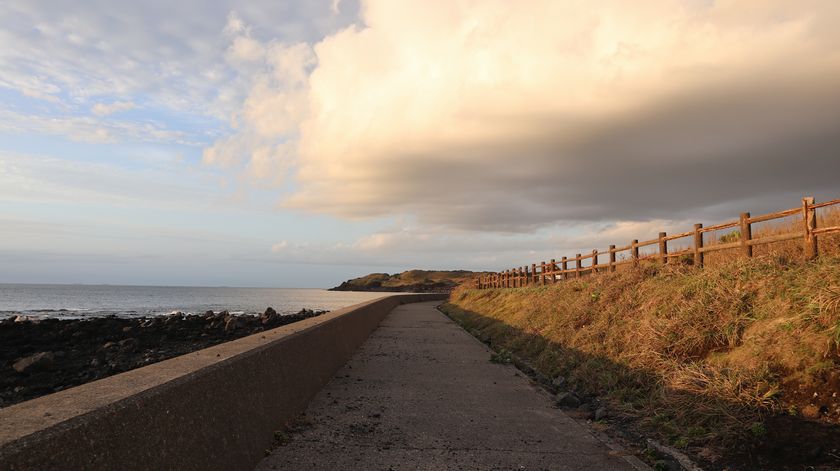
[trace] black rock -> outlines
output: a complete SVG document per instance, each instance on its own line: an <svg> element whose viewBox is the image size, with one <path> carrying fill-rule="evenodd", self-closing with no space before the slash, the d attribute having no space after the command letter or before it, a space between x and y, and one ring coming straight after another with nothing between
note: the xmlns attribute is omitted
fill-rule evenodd
<svg viewBox="0 0 840 471"><path fill-rule="evenodd" d="M573 393L569 392L563 392L556 395L556 400L557 406L572 408L578 407L581 403L580 399Z"/></svg>
<svg viewBox="0 0 840 471"><path fill-rule="evenodd" d="M136 350L140 342L135 338L129 338L119 341L118 344L121 351L126 352L131 352Z"/></svg>
<svg viewBox="0 0 840 471"><path fill-rule="evenodd" d="M264 313L260 317L260 323L264 325L268 324L274 321L278 316L277 312L272 308L268 307Z"/></svg>
<svg viewBox="0 0 840 471"><path fill-rule="evenodd" d="M594 413L594 418L596 421L601 420L607 417L607 409L604 407L599 407Z"/></svg>
<svg viewBox="0 0 840 471"><path fill-rule="evenodd" d="M53 366L55 358L54 354L51 352L40 352L28 357L18 360L12 366L15 371L19 373L30 373L38 371L48 370Z"/></svg>

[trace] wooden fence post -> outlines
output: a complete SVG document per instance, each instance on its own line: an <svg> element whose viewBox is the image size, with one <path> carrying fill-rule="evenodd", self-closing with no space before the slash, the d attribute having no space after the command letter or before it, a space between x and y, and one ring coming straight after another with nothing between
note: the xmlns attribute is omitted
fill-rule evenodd
<svg viewBox="0 0 840 471"><path fill-rule="evenodd" d="M555 259L551 259L550 263L551 265L551 282L552 284L556 283L557 279L556 278L556 273L555 273L557 268L556 264Z"/></svg>
<svg viewBox="0 0 840 471"><path fill-rule="evenodd" d="M592 274L596 274L598 273L598 269L596 267L598 263L598 251L597 249L593 249L592 254L592 267L591 272Z"/></svg>
<svg viewBox="0 0 840 471"><path fill-rule="evenodd" d="M519 286L520 288L525 286L525 283L527 278L527 274L526 269L523 269L523 267L519 267Z"/></svg>
<svg viewBox="0 0 840 471"><path fill-rule="evenodd" d="M575 262L575 278L580 278L581 276L581 264L582 266L581 254L576 254Z"/></svg>
<svg viewBox="0 0 840 471"><path fill-rule="evenodd" d="M568 260L566 256L564 256L561 261L562 271L561 275L561 279L565 281L568 277L567 271L568 267Z"/></svg>
<svg viewBox="0 0 840 471"><path fill-rule="evenodd" d="M816 235L812 232L816 229L817 224L816 217L816 209L809 207L815 203L814 197L804 197L802 200L804 231L804 249L806 259L815 259L818 255L818 243Z"/></svg>
<svg viewBox="0 0 840 471"><path fill-rule="evenodd" d="M609 272L615 272L616 266L615 268L616 258L615 249L615 245L610 245L609 248Z"/></svg>
<svg viewBox="0 0 840 471"><path fill-rule="evenodd" d="M639 265L639 249L637 245L639 240L635 239L633 240L632 240L630 245L631 249L631 256L633 263L634 267Z"/></svg>
<svg viewBox="0 0 840 471"><path fill-rule="evenodd" d="M536 265L535 263L531 265L531 275L529 280L529 284L536 284L537 280Z"/></svg>
<svg viewBox="0 0 840 471"><path fill-rule="evenodd" d="M661 263L666 264L668 263L667 250L667 241L665 240L666 234L665 232L659 232L659 256Z"/></svg>
<svg viewBox="0 0 840 471"><path fill-rule="evenodd" d="M694 225L694 244L693 264L698 267L702 267L704 262L704 254L701 250L703 247L703 233L699 230L701 230L703 226L700 222Z"/></svg>
<svg viewBox="0 0 840 471"><path fill-rule="evenodd" d="M748 257L753 257L753 248L750 242L752 238L751 233L751 223L749 222L750 214L749 212L745 212L740 214L740 229L741 235L740 240L743 253Z"/></svg>
<svg viewBox="0 0 840 471"><path fill-rule="evenodd" d="M546 283L546 265L545 261L542 261L540 267L540 284L544 286Z"/></svg>

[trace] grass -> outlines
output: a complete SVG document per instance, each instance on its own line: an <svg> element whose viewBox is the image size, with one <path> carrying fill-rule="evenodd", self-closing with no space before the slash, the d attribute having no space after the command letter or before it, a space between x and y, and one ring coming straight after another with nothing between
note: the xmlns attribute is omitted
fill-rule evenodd
<svg viewBox="0 0 840 471"><path fill-rule="evenodd" d="M827 374L840 368L840 250L831 253L827 244L820 259L808 262L793 260L791 252L769 253L750 259L720 259L701 270L690 266L652 264L633 269L570 280L552 285L512 289L472 289L466 285L456 289L443 309L470 332L496 347L500 361L514 353L547 377L563 376L570 388L582 394L599 395L619 414L632 419L643 429L679 447L710 446L730 440L759 439L766 434L764 419L770 414L802 410L807 404L795 391L821 388ZM840 417L822 417L836 422Z"/></svg>

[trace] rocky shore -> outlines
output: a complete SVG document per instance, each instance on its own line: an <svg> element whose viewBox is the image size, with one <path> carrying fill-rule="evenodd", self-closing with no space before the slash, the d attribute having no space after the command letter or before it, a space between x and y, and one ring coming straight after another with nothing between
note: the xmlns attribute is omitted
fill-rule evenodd
<svg viewBox="0 0 840 471"><path fill-rule="evenodd" d="M135 318L108 317L87 319L30 319L20 316L0 321L0 407L4 407L214 345L322 314L324 311L303 310L293 315L281 315L269 307L261 316L244 316L232 315L226 311L218 312L209 311L202 315L186 315L179 313L166 316Z"/></svg>

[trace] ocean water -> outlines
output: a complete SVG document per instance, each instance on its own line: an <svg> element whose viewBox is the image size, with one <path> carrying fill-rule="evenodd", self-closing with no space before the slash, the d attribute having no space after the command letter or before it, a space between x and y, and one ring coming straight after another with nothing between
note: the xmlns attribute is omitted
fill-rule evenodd
<svg viewBox="0 0 840 471"><path fill-rule="evenodd" d="M45 317L80 318L113 315L121 317L137 317L167 314L180 311L186 314L199 314L209 310L218 311L227 310L233 314L261 314L268 307L272 307L280 314L298 313L301 309L324 310L333 310L383 296L383 293L329 291L318 289L202 287L126 286L93 285L4 284L0 284L0 318L21 315L37 318Z"/></svg>

